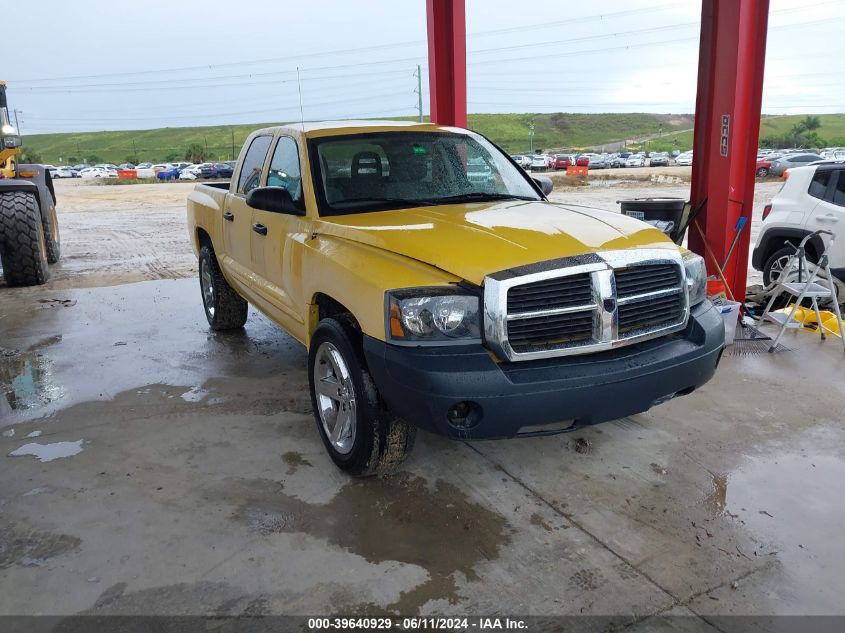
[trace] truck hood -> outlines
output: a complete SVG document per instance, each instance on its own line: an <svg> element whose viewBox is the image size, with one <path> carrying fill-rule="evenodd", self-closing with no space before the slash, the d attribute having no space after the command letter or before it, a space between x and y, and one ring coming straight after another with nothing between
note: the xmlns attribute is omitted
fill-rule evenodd
<svg viewBox="0 0 845 633"><path fill-rule="evenodd" d="M427 263L479 286L488 274L528 264L559 258L603 251L639 248L677 248L663 233L649 225L618 213L560 203L516 200L436 206L337 216L319 222L318 233L371 246Z"/></svg>

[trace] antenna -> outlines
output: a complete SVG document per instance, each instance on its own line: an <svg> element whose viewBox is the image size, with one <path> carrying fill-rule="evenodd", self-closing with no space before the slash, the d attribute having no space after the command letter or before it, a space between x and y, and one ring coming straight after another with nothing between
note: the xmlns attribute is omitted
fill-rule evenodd
<svg viewBox="0 0 845 633"><path fill-rule="evenodd" d="M419 122L423 124L423 114L422 95L421 72L421 68L418 63L414 74L417 79L417 87L414 91L418 96L418 106Z"/></svg>
<svg viewBox="0 0 845 633"><path fill-rule="evenodd" d="M298 66L296 68L297 76L297 80L299 96L299 101L300 115L302 131L304 132L304 118L302 100L302 94L300 76L300 70Z"/></svg>

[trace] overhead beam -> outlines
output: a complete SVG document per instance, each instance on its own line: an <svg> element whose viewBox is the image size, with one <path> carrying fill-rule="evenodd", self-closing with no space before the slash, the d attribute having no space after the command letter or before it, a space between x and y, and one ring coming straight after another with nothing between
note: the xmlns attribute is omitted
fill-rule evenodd
<svg viewBox="0 0 845 633"><path fill-rule="evenodd" d="M467 126L466 50L465 0L427 0L427 18L430 113L432 122L443 125Z"/></svg>
<svg viewBox="0 0 845 633"><path fill-rule="evenodd" d="M703 235L694 226L690 226L688 242L690 249L705 256L709 274L715 274L716 270L711 257L705 255L705 240L720 266L729 252L739 218L745 216L746 222L724 274L734 297L741 302L745 297L760 120L769 6L769 0L702 0L702 10L691 190L691 211L700 210L696 218Z"/></svg>

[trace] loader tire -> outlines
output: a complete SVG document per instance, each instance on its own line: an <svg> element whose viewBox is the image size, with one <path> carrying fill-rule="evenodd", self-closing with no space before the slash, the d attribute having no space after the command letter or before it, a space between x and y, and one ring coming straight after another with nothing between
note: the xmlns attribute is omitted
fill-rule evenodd
<svg viewBox="0 0 845 633"><path fill-rule="evenodd" d="M0 256L6 281L11 286L28 286L45 284L49 277L49 271L45 233L36 196L27 192L16 191L0 193Z"/></svg>
<svg viewBox="0 0 845 633"><path fill-rule="evenodd" d="M47 260L49 264L54 264L59 261L61 254L60 236L59 231L57 215L55 206L52 206L47 218L43 220L44 232L47 255Z"/></svg>

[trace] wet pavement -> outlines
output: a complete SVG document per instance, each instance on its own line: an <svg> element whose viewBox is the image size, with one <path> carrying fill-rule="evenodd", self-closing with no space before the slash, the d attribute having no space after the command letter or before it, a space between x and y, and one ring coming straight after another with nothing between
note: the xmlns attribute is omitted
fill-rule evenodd
<svg viewBox="0 0 845 633"><path fill-rule="evenodd" d="M845 520L845 388L840 380L845 360L835 338L823 344L809 333L789 333L790 353L724 358L715 379L699 391L642 414L558 437L460 443L421 433L413 454L397 477L353 481L334 468L323 449L310 412L304 349L252 310L244 332L211 334L204 320L196 280L148 281L105 288L0 293L0 614L205 614L326 613L613 615L639 632L659 629L652 615L684 614L683 630L731 630L731 621L718 616L768 614L845 614L841 593L845 545L838 535Z"/></svg>

